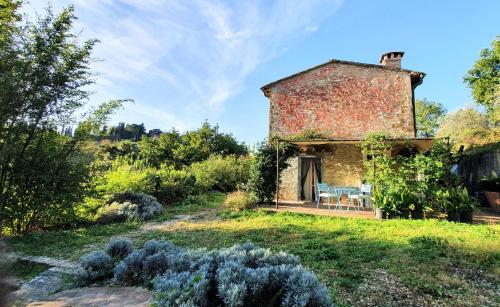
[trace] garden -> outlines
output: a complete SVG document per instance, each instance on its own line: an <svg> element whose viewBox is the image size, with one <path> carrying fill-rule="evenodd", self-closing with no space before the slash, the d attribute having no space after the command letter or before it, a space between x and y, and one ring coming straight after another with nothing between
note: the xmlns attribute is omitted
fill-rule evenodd
<svg viewBox="0 0 500 307"><path fill-rule="evenodd" d="M72 32L76 18L72 6L55 15L51 10L32 22L20 13L18 1L7 1L1 6L0 41L0 143L0 222L2 265L0 277L9 276L10 283L1 279L0 292L8 288L13 305L45 299L55 292L78 289L133 287L145 289L155 306L279 306L468 305L500 305L500 226L495 224L469 224L478 203L470 194L459 176L451 171L459 156L454 140L437 139L432 148L424 153L389 156L395 137L381 132L369 135L360 145L365 154L365 180L374 186L372 201L384 220L370 220L326 217L268 210L275 197L277 176L287 167L287 158L297 154L297 147L284 142L279 145L274 136L252 148L205 121L199 128L181 132L175 129L147 135L143 124L109 125L109 119L118 109L125 108L131 99L110 100L94 107L88 107L90 92L88 86L94 83L89 63L96 40L83 41ZM39 277L56 279L59 285L34 299L24 296L28 287L41 288L52 283L39 283ZM497 176L483 180L492 191L498 188Z"/></svg>

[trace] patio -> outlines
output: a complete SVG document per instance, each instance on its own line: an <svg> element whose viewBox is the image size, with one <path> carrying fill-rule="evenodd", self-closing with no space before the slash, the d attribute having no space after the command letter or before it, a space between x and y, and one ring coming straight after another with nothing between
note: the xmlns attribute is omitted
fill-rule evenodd
<svg viewBox="0 0 500 307"><path fill-rule="evenodd" d="M344 210L335 210L334 208L328 209L325 202L318 209L316 206L316 202L300 202L280 201L278 210L274 205L266 207L263 209L278 212L291 212L315 215L324 216L356 218L371 219L376 219L374 211L370 208L360 208L359 212L352 209L346 211L347 205L343 200L342 209ZM496 225L500 224L500 212L496 212L492 209L487 207L479 207L475 212L474 210L473 224L481 224ZM442 214L438 216L434 215L428 218L446 219L446 215Z"/></svg>

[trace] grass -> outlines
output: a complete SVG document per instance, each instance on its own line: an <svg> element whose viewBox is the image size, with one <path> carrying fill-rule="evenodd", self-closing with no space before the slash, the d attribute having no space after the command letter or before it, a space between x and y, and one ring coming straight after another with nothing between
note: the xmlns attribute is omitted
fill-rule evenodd
<svg viewBox="0 0 500 307"><path fill-rule="evenodd" d="M125 235L133 239L137 246L150 239L165 239L181 246L192 248L217 248L250 241L260 246L289 252L300 256L303 263L317 273L338 299L337 303L350 305L364 295L373 295L369 290L359 290L375 272L383 271L397 279L399 284L395 288L406 287L419 298L424 297L445 306L447 301L461 302L458 305L479 305L478 295L493 296L480 288L496 287L498 292L500 269L500 225L478 225L458 224L435 220L391 220L385 221L316 216L302 214L257 210L234 213L221 211L221 220L199 220L195 222L180 222L164 231L137 231L140 225L131 223L100 225L84 228L46 233L38 233L10 239L8 243L13 250L33 255L44 255L75 260L88 251L102 248L111 236ZM167 209L157 220L162 221L170 219L179 214L191 214L207 208L217 208L223 202L224 194L211 194L202 201L192 199Z"/></svg>
<svg viewBox="0 0 500 307"><path fill-rule="evenodd" d="M10 264L8 268L8 273L12 276L19 279L26 281L30 280L49 268L49 266L47 265L21 260L17 260Z"/></svg>

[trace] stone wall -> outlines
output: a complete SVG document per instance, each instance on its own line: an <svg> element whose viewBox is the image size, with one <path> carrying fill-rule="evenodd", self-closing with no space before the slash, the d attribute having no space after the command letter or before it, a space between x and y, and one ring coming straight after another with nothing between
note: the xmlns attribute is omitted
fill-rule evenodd
<svg viewBox="0 0 500 307"><path fill-rule="evenodd" d="M299 161L299 157L292 157L287 161L290 165L287 169L283 170L280 176L280 188L279 192L280 196L280 199L285 200L296 201L300 200L300 184L299 186L300 178L300 174L299 170L300 168Z"/></svg>
<svg viewBox="0 0 500 307"><path fill-rule="evenodd" d="M332 146L333 153L323 157L323 182L337 186L344 186L359 187L361 183L363 173L362 156L360 148L353 144L337 144Z"/></svg>
<svg viewBox="0 0 500 307"><path fill-rule="evenodd" d="M322 158L322 182L338 186L346 186L359 187L361 183L363 173L362 156L360 149L355 144L337 144L330 145L328 151L317 153L316 157ZM281 176L280 191L280 200L296 201L300 200L300 157L293 157L288 161L290 166L282 172Z"/></svg>
<svg viewBox="0 0 500 307"><path fill-rule="evenodd" d="M406 71L380 67L355 65L335 62L331 62L324 65L279 82L271 86L269 90L270 108L270 126L269 133L284 136L296 135L308 131L312 131L326 137L341 139L357 139L364 138L368 132L387 131L402 137L415 137L415 128L413 112L413 94L410 74Z"/></svg>

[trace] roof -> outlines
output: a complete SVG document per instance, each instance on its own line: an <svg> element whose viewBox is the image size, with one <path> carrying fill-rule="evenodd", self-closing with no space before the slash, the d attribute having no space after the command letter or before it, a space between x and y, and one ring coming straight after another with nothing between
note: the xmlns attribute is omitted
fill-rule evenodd
<svg viewBox="0 0 500 307"><path fill-rule="evenodd" d="M419 85L424 77L426 73L416 71L399 68L391 67L384 65L363 63L350 61L340 60L336 59L332 59L326 62L307 69L288 76L277 80L270 83L261 87L261 89L265 95L265 90L283 81L293 78L297 76L316 69L327 65L332 63L336 63L374 68L383 69L394 71L405 72L413 76L418 77L415 84Z"/></svg>

